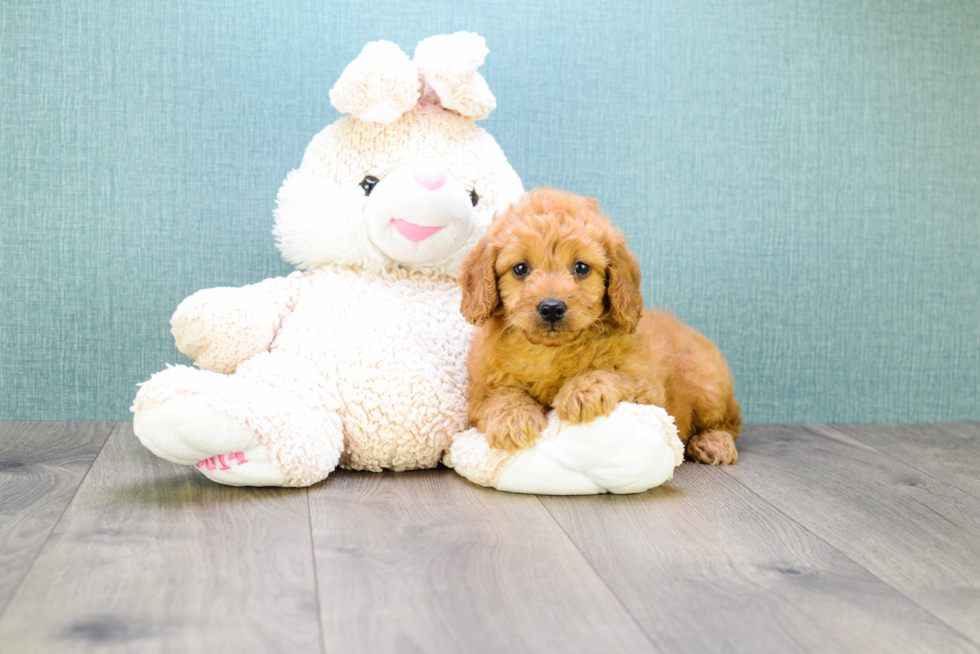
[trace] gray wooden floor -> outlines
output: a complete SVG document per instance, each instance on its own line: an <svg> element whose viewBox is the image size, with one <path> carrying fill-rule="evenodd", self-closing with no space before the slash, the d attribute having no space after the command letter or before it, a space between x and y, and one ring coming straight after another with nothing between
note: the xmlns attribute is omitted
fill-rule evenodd
<svg viewBox="0 0 980 654"><path fill-rule="evenodd" d="M128 423L0 423L0 652L549 652L980 652L980 424L749 426L740 440L740 463L731 468L682 465L672 483L640 496L546 497L511 495L475 487L448 470L379 474L338 472L313 489L238 489L214 485L192 470L157 459L139 445Z"/></svg>

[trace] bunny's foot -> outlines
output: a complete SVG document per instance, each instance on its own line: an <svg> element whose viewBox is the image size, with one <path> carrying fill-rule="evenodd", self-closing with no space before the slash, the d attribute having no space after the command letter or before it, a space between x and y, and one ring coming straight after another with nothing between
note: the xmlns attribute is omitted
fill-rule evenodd
<svg viewBox="0 0 980 654"><path fill-rule="evenodd" d="M643 492L671 479L675 468L683 461L683 445L679 440L673 420L661 407L620 402L611 413L587 423L571 424L559 420L554 411L548 414L549 424L534 444L515 453L488 446L485 437L474 428L459 434L444 458L444 463L472 482L510 492L561 495L612 493L622 494Z"/></svg>
<svg viewBox="0 0 980 654"><path fill-rule="evenodd" d="M156 455L178 464L192 466L216 483L240 486L308 486L325 478L336 466L343 448L342 425L333 405L318 391L316 379L304 375L304 361L286 361L267 353L243 364L234 376L176 366L155 375L143 385L134 403L134 432L144 445ZM293 383L302 390L303 396L290 391Z"/></svg>

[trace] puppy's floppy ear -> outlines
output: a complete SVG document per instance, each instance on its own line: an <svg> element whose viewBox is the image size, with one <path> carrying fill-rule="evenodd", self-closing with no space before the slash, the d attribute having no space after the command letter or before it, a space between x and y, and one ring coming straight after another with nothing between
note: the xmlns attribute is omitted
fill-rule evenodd
<svg viewBox="0 0 980 654"><path fill-rule="evenodd" d="M635 258L626 246L624 237L617 232L608 245L609 264L606 274L607 294L610 310L610 317L627 333L634 333L643 314L643 300L640 290L641 270Z"/></svg>
<svg viewBox="0 0 980 654"><path fill-rule="evenodd" d="M482 238L477 245L467 256L460 268L459 284L462 290L461 313L467 321L476 326L481 325L492 316L500 301L499 297L495 267L497 255L497 250L488 234Z"/></svg>

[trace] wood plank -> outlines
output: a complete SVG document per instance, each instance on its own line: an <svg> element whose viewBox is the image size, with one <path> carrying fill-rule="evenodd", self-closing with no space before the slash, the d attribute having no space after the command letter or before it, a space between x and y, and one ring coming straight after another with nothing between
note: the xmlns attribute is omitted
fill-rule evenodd
<svg viewBox="0 0 980 654"><path fill-rule="evenodd" d="M98 454L113 427L113 423L71 422L0 422L0 617Z"/></svg>
<svg viewBox="0 0 980 654"><path fill-rule="evenodd" d="M535 497L501 493L472 485L447 469L400 473L337 473L310 493L325 649L338 652L424 651L429 652L632 652L655 651L640 629Z"/></svg>
<svg viewBox="0 0 980 654"><path fill-rule="evenodd" d="M667 652L785 652L808 651L859 652L951 652L976 651L960 635L717 469L688 463L677 470L673 482L644 494L631 496L541 497L544 504L661 650Z"/></svg>
<svg viewBox="0 0 980 654"><path fill-rule="evenodd" d="M873 424L835 425L834 428L886 454L897 458L946 482L956 486L980 500L980 423L933 423L929 424Z"/></svg>
<svg viewBox="0 0 980 654"><path fill-rule="evenodd" d="M128 422L116 428L0 621L0 641L7 652L164 651L195 652L319 652L320 648L307 493L304 489L240 489L213 484L189 468L175 466L152 455L139 444Z"/></svg>
<svg viewBox="0 0 980 654"><path fill-rule="evenodd" d="M740 464L723 469L731 476L977 644L980 644L980 502L953 486L887 455L832 427L810 426L806 429L776 425L750 426L740 441Z"/></svg>

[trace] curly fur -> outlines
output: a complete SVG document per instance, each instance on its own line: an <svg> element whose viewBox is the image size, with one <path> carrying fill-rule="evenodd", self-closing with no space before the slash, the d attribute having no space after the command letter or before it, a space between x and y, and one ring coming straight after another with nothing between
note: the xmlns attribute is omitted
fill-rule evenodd
<svg viewBox="0 0 980 654"><path fill-rule="evenodd" d="M737 462L735 444L741 422L731 376L722 354L707 338L663 311L644 312L640 288L641 272L622 235L599 210L597 200L547 188L532 191L495 217L493 224L461 266L462 313L469 322L480 327L474 336L468 362L470 376L469 413L471 423L484 433L490 445L513 450L531 444L547 422L545 416L549 407L573 424L608 415L620 400L664 407L674 417L689 458L714 465ZM541 319L536 307L546 299L563 301L568 309L562 319L553 325ZM522 278L514 274L514 266L527 263L530 272ZM576 263L588 264L587 274L576 273Z"/></svg>

